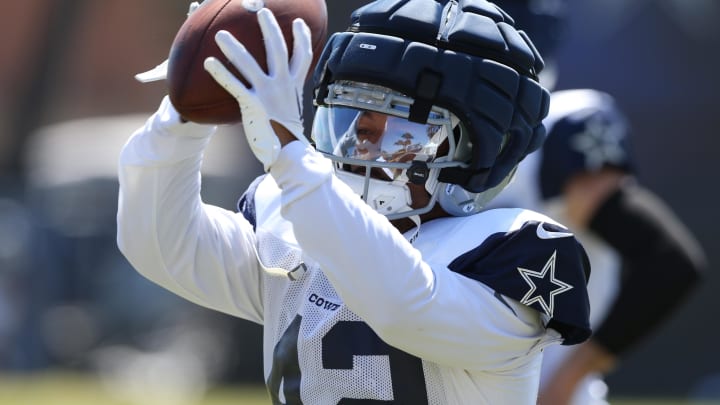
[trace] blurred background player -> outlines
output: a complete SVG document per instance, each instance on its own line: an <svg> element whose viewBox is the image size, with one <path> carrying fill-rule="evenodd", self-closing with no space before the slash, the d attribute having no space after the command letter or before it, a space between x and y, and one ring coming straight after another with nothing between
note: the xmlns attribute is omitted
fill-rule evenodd
<svg viewBox="0 0 720 405"><path fill-rule="evenodd" d="M692 234L660 198L637 181L630 148L628 122L611 95L591 89L553 91L548 117L544 120L549 135L541 150L528 156L519 166L514 181L489 205L496 206L519 206L543 212L571 227L588 250L592 271L589 288L593 337L585 343L574 347L553 347L546 350L539 403L551 405L574 404L605 404L608 389L602 378L615 367L619 359L667 319L693 289L705 264L704 254ZM553 57L563 34L565 3L558 0L497 0L497 4L512 16L519 28L528 34L544 58L547 67L541 76L542 83L552 90L557 78L558 67Z"/></svg>

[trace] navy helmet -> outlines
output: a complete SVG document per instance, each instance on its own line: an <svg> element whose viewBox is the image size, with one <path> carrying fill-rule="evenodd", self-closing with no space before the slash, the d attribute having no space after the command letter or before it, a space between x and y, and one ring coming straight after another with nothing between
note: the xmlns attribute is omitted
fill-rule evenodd
<svg viewBox="0 0 720 405"><path fill-rule="evenodd" d="M391 218L425 213L437 202L451 215L468 215L478 212L484 203L505 186L522 158L540 147L546 137L542 121L548 113L549 92L539 84L538 75L545 64L527 34L516 28L511 17L493 3L483 0L377 0L354 11L348 30L332 35L319 59L313 77L316 111L312 136L317 148L336 163L337 173L377 210ZM426 206L418 208L404 198L403 183L422 184L433 198ZM383 141L363 135L375 131ZM371 175L371 171L384 173L384 180ZM367 167L363 173L352 168ZM370 186L385 190L373 192Z"/></svg>

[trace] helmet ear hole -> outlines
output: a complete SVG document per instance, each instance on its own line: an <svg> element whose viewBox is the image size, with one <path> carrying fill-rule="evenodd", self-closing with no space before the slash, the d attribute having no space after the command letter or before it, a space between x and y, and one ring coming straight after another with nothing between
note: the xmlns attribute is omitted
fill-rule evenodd
<svg viewBox="0 0 720 405"><path fill-rule="evenodd" d="M452 136L454 137L455 145L455 152L453 160L461 162L469 162L472 158L472 149L473 145L464 124L458 120L457 123L454 123ZM456 117L453 113L451 117Z"/></svg>
<svg viewBox="0 0 720 405"><path fill-rule="evenodd" d="M449 140L447 137L438 147L436 157L436 159L440 157L444 157L448 155L449 151ZM457 144L457 137L455 137L455 141Z"/></svg>
<svg viewBox="0 0 720 405"><path fill-rule="evenodd" d="M445 159L456 161L465 162L471 158L470 154L467 153L468 145L461 145L464 137L464 129L462 128L462 124L459 118L454 114L450 112L450 120L452 129L452 133L447 136L438 147L436 155L436 160L441 157ZM448 156L450 153L450 143L451 137L455 147L454 156ZM468 139L465 139L465 143L467 143Z"/></svg>

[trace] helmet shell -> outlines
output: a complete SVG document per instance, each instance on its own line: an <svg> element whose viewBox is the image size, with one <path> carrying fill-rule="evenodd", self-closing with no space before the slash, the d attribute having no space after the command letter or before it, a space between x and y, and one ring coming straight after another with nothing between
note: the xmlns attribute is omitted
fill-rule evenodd
<svg viewBox="0 0 720 405"><path fill-rule="evenodd" d="M565 0L494 0L493 2L511 16L517 29L524 31L531 39L545 60L552 59L560 43L567 24L567 7Z"/></svg>
<svg viewBox="0 0 720 405"><path fill-rule="evenodd" d="M528 37L514 27L512 19L494 4L484 0L451 1L447 0L378 0L358 9L352 14L351 24L347 31L334 34L328 41L313 75L316 105L324 105L330 83L345 80L376 84L401 92L415 100L409 118L423 123L432 105L448 109L459 118L472 144L471 158L463 166L443 169L438 176L441 182L459 185L471 193L481 193L500 184L527 154L539 148L544 139L545 131L542 120L548 113L550 93L539 84L537 76L544 66L543 60Z"/></svg>

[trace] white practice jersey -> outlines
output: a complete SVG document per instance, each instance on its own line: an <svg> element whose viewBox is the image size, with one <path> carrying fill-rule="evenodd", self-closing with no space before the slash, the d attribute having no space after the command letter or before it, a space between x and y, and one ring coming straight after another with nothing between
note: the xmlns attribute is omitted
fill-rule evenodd
<svg viewBox="0 0 720 405"><path fill-rule="evenodd" d="M465 217L437 219L403 236L382 216L374 211L333 175L330 162L298 141L284 147L271 172L250 185L235 212L204 204L200 198L202 156L213 128L181 123L167 101L126 144L120 158L120 194L118 218L118 246L137 270L152 281L198 304L264 325L264 376L273 404L536 404L543 348L586 335L587 314L576 310L588 301L580 261L584 253L572 235L545 216L528 210L502 209ZM546 328L547 321L561 331Z"/></svg>

